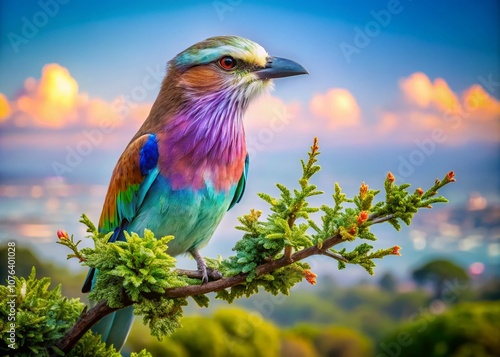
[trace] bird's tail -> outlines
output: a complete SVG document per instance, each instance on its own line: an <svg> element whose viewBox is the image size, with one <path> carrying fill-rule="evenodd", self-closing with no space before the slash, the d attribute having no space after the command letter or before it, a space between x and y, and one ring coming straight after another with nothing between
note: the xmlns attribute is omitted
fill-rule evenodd
<svg viewBox="0 0 500 357"><path fill-rule="evenodd" d="M102 318L96 325L92 327L92 331L101 335L104 342L108 345L114 344L113 345L117 351L120 351L123 346L124 345L129 333L134 319L133 308L132 306L119 310Z"/></svg>

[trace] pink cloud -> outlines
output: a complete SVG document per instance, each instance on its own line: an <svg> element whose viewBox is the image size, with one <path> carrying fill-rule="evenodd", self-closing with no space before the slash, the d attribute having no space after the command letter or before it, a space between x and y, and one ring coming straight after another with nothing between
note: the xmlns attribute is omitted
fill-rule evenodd
<svg viewBox="0 0 500 357"><path fill-rule="evenodd" d="M398 135L396 139L405 142L411 141L418 137L427 136L436 128L445 132L447 137L445 144L456 145L474 141L491 142L500 142L500 101L488 94L483 87L478 84L473 84L460 95L452 90L444 79L438 78L433 82L423 73L417 72L399 81L401 92L406 102L396 110L388 111L383 110L379 116L378 132L387 134L389 125L392 131L397 131Z"/></svg>
<svg viewBox="0 0 500 357"><path fill-rule="evenodd" d="M42 67L41 79L27 78L18 96L10 101L0 92L0 122L7 122L19 127L31 126L56 129L71 126L96 126L104 122L109 126L120 126L122 120L132 120L142 122L146 117L152 104L135 104L128 109L126 116L121 115L120 110L126 104L121 97L112 102L108 102L99 98L91 98L87 93L80 93L77 81L71 75L68 69L53 62Z"/></svg>
<svg viewBox="0 0 500 357"><path fill-rule="evenodd" d="M244 117L244 121L247 132L257 132L263 128L267 127L271 129L281 128L282 124L286 126L293 123L293 119L299 117L301 110L301 106L299 102L286 103L281 99L268 94L260 96L251 103Z"/></svg>
<svg viewBox="0 0 500 357"><path fill-rule="evenodd" d="M318 117L327 119L330 127L334 128L339 127L351 127L359 125L361 121L360 119L361 111L354 97L347 89L339 88L333 88L324 93L315 94L311 99L309 107L311 113Z"/></svg>
<svg viewBox="0 0 500 357"><path fill-rule="evenodd" d="M500 114L500 102L486 92L478 83L471 86L461 94L453 91L445 80L438 78L432 81L425 73L417 72L399 81L401 97L395 97L388 105L398 109L368 108L361 110L354 95L345 89L333 88L315 95L310 99L308 107L302 108L300 103L287 103L280 99L270 96L260 98L251 107L246 117L246 126L248 135L262 134L271 127L270 121L279 118L288 118L283 132L272 136L267 147L276 149L293 145L301 145L314 136L319 136L324 143L348 145L395 143L405 144L431 137L435 131L442 132L446 139L442 141L442 145L457 145L474 141L500 142L499 118Z"/></svg>
<svg viewBox="0 0 500 357"><path fill-rule="evenodd" d="M411 103L415 103L422 108L427 108L432 105L442 111L459 111L461 107L457 96L449 87L445 80L441 78L438 78L432 83L428 76L421 72L416 72L410 76L400 80L399 85L406 99Z"/></svg>
<svg viewBox="0 0 500 357"><path fill-rule="evenodd" d="M394 132L398 125L398 117L396 114L388 112L383 112L385 113L382 113L380 118L380 122L378 123L377 130L376 130L379 135L385 135Z"/></svg>

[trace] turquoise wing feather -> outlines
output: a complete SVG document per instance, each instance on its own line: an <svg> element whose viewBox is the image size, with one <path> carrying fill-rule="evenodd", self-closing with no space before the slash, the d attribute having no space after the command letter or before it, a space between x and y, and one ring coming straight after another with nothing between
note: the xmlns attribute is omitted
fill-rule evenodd
<svg viewBox="0 0 500 357"><path fill-rule="evenodd" d="M249 155L247 154L245 159L245 163L243 172L241 177L237 185L237 186L234 197L233 198L228 209L229 210L237 203L239 203L244 193L246 185L248 173L249 165Z"/></svg>

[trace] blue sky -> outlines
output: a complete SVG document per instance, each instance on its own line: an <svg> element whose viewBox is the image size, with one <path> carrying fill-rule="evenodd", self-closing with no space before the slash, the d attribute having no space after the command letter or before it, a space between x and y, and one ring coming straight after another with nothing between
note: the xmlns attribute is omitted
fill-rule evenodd
<svg viewBox="0 0 500 357"><path fill-rule="evenodd" d="M249 186L245 198L223 228L222 236L234 225L236 215L258 204L254 193L271 190L275 181L294 183L291 174L297 172L297 158L306 151L314 136L319 136L323 150L324 174L321 182L326 190L335 179L353 193L362 180L378 183L389 170L418 187L453 169L457 171L458 183L448 190L453 205L467 205L472 194L485 197L489 205L500 203L499 117L500 113L500 4L494 0L475 3L467 1L318 1L311 3L296 1L121 1L45 0L20 2L7 0L0 4L0 199L17 207L0 209L0 218L12 223L0 239L9 239L11 234L30 239L26 223L47 209L48 201L59 218L46 227L47 243L53 229L73 224L81 212L87 212L97 219L111 171L122 150L142 121L157 94L167 61L190 45L211 36L232 34L249 38L261 44L270 54L295 60L308 69L310 75L279 80L272 95L259 101L250 112L246 121L248 138L256 140L256 154L252 161ZM54 170L54 163L68 164L68 150L78 150L88 139L87 134L99 130L100 120L108 117L117 126L63 175ZM70 186L69 195L51 196L55 176L62 176L64 185ZM264 137L274 117L285 124L269 138ZM116 112L117 103L124 103L130 113L121 118ZM41 207L39 212L22 210L25 204ZM91 195L82 194L85 190L76 185L88 185ZM151 88L143 90L145 78L152 84Z"/></svg>
<svg viewBox="0 0 500 357"><path fill-rule="evenodd" d="M462 90L476 81L478 76L492 73L498 75L499 33L499 6L497 1L483 1L479 5L465 1L428 1L374 2L362 1L316 2L306 5L301 1L278 2L250 1L143 1L140 5L135 1L110 2L73 0L60 5L54 16L49 18L46 25L36 29L37 33L28 43L19 45L17 55L12 48L9 33L23 36L23 17L32 22L44 18L35 16L42 9L37 1L27 1L21 6L16 1L3 1L1 14L0 84L3 91L12 95L27 76L37 77L43 64L56 62L68 68L78 80L81 90L109 99L122 93L125 88L133 86L142 69L148 65L163 64L176 53L196 42L210 36L222 34L235 34L250 38L262 44L270 52L300 60L315 77L299 84L292 83L289 91L279 88L289 98L328 88L333 85L350 88L367 105L379 102L395 91L394 83L401 77L417 71L422 71L432 77L444 77L453 89ZM382 13L392 2L399 13L392 14L387 26L380 26L379 34L369 38L369 44L347 62L340 48L341 43L353 44L356 27L363 29L374 19L371 12ZM155 99L151 92L149 99Z"/></svg>

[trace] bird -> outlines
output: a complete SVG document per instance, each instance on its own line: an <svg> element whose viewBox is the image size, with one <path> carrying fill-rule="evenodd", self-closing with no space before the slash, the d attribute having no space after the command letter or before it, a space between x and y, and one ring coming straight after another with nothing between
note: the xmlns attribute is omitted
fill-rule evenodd
<svg viewBox="0 0 500 357"><path fill-rule="evenodd" d="M131 140L118 160L112 174L98 226L100 232L112 234L108 242L125 241L124 231L141 234L147 227L158 237L173 235L174 239L169 242L167 253L172 256L188 253L193 257L202 276L202 283L208 282L207 265L198 251L207 244L226 212L241 200L247 181L249 158L246 147L243 117L250 102L260 94L273 88L273 79L309 73L295 61L269 55L262 46L248 39L236 36L219 36L208 38L189 47L170 60L158 95L147 118ZM127 339L133 320L133 309L129 307L113 313L100 320L91 330L100 334L108 345L112 344L119 351ZM91 268L82 288L83 293L90 292L99 272Z"/></svg>

